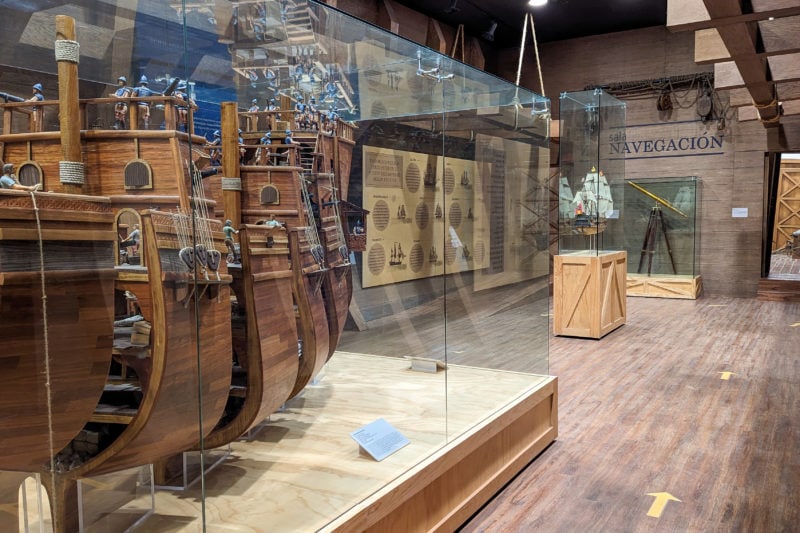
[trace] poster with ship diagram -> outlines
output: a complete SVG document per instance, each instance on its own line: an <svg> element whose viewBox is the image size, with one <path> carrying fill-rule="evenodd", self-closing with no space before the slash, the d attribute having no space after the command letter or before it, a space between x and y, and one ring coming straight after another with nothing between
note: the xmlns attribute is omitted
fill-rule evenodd
<svg viewBox="0 0 800 533"><path fill-rule="evenodd" d="M487 257L484 236L487 232L481 225L485 219L475 213L483 199L474 184L477 179L475 162L412 152L365 146L363 152L363 205L370 213L367 247L364 257L362 277L364 288L485 267Z"/></svg>

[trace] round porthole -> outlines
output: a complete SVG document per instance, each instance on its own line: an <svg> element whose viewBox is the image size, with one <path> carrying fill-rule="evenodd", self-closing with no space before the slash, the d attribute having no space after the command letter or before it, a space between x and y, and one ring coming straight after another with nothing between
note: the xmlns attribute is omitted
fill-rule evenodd
<svg viewBox="0 0 800 533"><path fill-rule="evenodd" d="M152 171L150 166L146 161L139 159L135 159L126 164L124 171L124 183L126 189L152 189Z"/></svg>
<svg viewBox="0 0 800 533"><path fill-rule="evenodd" d="M18 166L17 173L17 178L20 184L27 186L32 186L41 183L43 174L41 167L35 161L26 161Z"/></svg>

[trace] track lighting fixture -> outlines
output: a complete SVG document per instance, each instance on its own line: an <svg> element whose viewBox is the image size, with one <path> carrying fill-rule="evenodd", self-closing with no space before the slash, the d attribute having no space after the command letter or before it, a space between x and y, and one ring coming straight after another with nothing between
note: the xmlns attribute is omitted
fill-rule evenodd
<svg viewBox="0 0 800 533"><path fill-rule="evenodd" d="M459 0L451 0L450 4L448 8L444 10L444 13L448 14L452 14L461 10L457 7L458 1Z"/></svg>
<svg viewBox="0 0 800 533"><path fill-rule="evenodd" d="M485 32L482 35L484 39L490 42L494 42L495 38L495 34L498 24L494 19L491 23L490 28Z"/></svg>

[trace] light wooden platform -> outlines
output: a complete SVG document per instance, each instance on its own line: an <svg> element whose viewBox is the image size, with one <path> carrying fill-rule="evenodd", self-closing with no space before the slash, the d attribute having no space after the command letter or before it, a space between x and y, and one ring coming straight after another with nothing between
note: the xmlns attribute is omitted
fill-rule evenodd
<svg viewBox="0 0 800 533"><path fill-rule="evenodd" d="M430 374L408 371L409 362L403 359L338 352L324 369L321 381L290 402L251 442L234 442L232 458L208 474L205 484L208 530L254 531L268 524L271 531L357 530L408 531L441 523L451 530L462 523L556 437L557 429L557 391L554 377L449 365L447 373ZM149 530L196 531L200 523L199 486L177 494L162 492L156 496L156 514L143 525ZM361 456L349 433L382 416L412 442L380 463Z"/></svg>
<svg viewBox="0 0 800 533"><path fill-rule="evenodd" d="M642 297L674 298L679 299L697 299L702 291L702 283L701 276L687 276L665 275L648 276L644 274L637 274L627 273L627 296Z"/></svg>
<svg viewBox="0 0 800 533"><path fill-rule="evenodd" d="M560 335L599 339L625 323L626 317L626 281L627 253L623 251L599 253L588 252L579 252L554 256L554 286L553 290L554 334Z"/></svg>

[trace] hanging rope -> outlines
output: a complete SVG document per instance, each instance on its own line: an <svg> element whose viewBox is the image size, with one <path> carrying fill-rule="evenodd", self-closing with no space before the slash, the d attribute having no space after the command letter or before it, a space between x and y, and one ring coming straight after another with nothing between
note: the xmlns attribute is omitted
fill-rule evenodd
<svg viewBox="0 0 800 533"><path fill-rule="evenodd" d="M36 202L35 191L30 192L34 212L36 220L39 250L40 270L40 277L42 297L43 332L44 338L45 388L46 394L48 429L48 443L50 451L50 465L51 487L55 487L55 460L52 400L51 377L51 373L49 347L49 330L47 306L47 300L43 238L38 206ZM52 508L53 515L57 514L57 498L52 498Z"/></svg>
<svg viewBox="0 0 800 533"><path fill-rule="evenodd" d="M536 37L534 21L532 12L527 14L530 16L531 24L531 29L534 48L538 73L541 95L546 96L543 82L543 78L539 53L538 48L538 42Z"/></svg>

